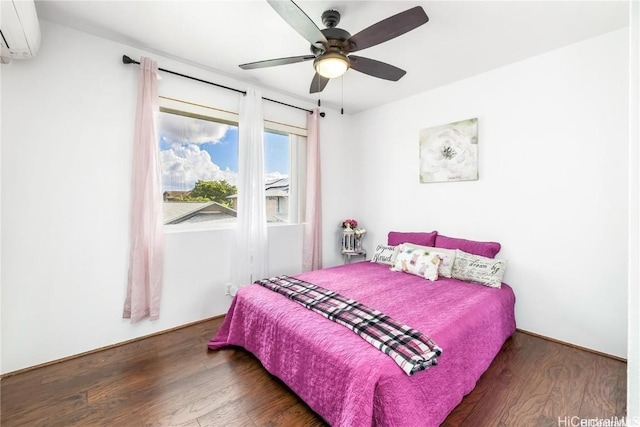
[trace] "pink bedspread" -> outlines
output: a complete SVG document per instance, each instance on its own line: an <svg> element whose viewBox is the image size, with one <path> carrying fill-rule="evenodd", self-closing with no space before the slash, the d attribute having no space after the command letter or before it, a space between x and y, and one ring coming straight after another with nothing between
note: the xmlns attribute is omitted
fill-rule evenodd
<svg viewBox="0 0 640 427"><path fill-rule="evenodd" d="M444 277L432 282L406 273L389 271L388 266L366 262L360 262L301 274L296 277L335 291L375 308L431 337L443 350L438 365L409 377L387 356L344 327L328 320L279 294L258 285L245 286L238 292L220 329L209 343L209 348L216 349L231 345L241 346L256 355L267 370L282 380L315 411L333 426L438 426L473 388L509 336L515 331L514 307L515 297L511 288L504 284L500 290Z"/></svg>

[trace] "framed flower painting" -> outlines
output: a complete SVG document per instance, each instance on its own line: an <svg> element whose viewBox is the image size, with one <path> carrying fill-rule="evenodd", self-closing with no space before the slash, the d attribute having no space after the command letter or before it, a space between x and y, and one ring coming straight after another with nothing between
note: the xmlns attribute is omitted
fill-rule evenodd
<svg viewBox="0 0 640 427"><path fill-rule="evenodd" d="M424 129L420 131L420 183L478 180L478 118L470 119Z"/></svg>

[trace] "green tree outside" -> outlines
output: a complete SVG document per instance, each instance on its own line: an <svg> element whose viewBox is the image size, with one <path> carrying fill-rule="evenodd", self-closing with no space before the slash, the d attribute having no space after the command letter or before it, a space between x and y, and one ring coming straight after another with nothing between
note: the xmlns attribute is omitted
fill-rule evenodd
<svg viewBox="0 0 640 427"><path fill-rule="evenodd" d="M237 194L237 190L236 186L229 184L226 180L216 181L206 181L198 180L195 185L188 198L188 201L214 201L230 208L232 204L226 197Z"/></svg>

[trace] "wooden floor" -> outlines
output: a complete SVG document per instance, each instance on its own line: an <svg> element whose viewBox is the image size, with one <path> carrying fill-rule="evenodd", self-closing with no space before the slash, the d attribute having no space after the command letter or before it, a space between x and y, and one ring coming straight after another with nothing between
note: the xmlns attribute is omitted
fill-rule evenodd
<svg viewBox="0 0 640 427"><path fill-rule="evenodd" d="M162 426L177 425L190 427L217 426L321 426L327 425L281 382L267 373L250 353L237 349L207 351L206 344L220 326L222 319L215 319L182 329L49 366L6 377L0 383L0 426ZM564 417L599 418L622 417L626 412L626 363L517 332L506 343L492 365L479 381L476 387L450 415L444 426L558 426Z"/></svg>

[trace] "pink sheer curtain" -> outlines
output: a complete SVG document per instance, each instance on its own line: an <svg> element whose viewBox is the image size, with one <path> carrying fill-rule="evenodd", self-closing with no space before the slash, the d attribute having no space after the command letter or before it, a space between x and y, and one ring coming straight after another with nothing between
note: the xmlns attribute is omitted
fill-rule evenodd
<svg viewBox="0 0 640 427"><path fill-rule="evenodd" d="M160 299L163 270L164 236L162 218L163 201L158 156L157 122L159 109L157 87L157 63L151 59L142 57L140 65L140 71L133 152L130 231L130 259L126 299L122 316L134 322L147 318L154 320L159 318Z"/></svg>
<svg viewBox="0 0 640 427"><path fill-rule="evenodd" d="M313 113L308 116L307 121L307 171L306 208L303 237L303 250L302 271L319 270L322 266L322 229L321 224L322 220L321 215L322 210L321 203L321 178L320 155L318 119L320 113L316 108Z"/></svg>

